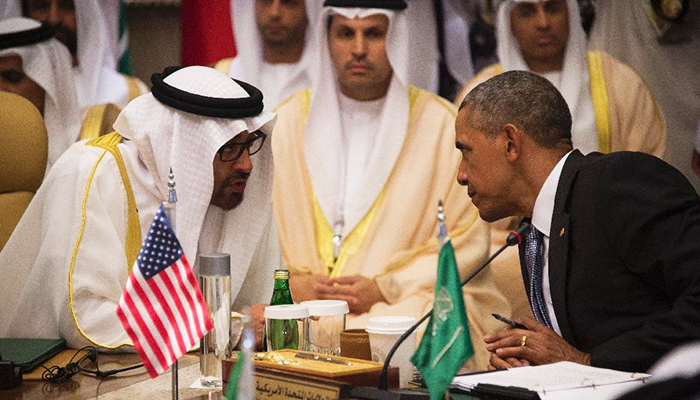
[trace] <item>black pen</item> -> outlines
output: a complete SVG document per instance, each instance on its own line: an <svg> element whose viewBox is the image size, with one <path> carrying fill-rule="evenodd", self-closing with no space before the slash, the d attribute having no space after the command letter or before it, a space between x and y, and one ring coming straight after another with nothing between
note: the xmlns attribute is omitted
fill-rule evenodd
<svg viewBox="0 0 700 400"><path fill-rule="evenodd" d="M498 320L507 324L516 329L522 329L526 330L528 329L526 326L516 322L508 318L496 313L492 313L492 316Z"/></svg>

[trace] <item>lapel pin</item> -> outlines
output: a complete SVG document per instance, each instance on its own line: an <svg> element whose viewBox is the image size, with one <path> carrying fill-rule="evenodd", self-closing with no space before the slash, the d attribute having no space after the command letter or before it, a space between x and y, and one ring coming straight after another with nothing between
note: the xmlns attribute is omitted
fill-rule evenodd
<svg viewBox="0 0 700 400"><path fill-rule="evenodd" d="M565 233L565 228L562 227L559 234L560 237L563 237Z"/></svg>

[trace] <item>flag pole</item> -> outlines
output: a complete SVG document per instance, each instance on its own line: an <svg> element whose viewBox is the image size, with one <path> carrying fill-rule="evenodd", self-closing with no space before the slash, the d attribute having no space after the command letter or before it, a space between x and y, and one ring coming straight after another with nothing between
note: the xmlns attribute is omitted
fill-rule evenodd
<svg viewBox="0 0 700 400"><path fill-rule="evenodd" d="M446 243L449 238L447 233L447 229L445 223L444 204L441 198L438 202L438 210L437 221L438 221L436 234L438 243L438 254L442 248L442 246Z"/></svg>
<svg viewBox="0 0 700 400"><path fill-rule="evenodd" d="M175 233L176 229L176 217L175 208L177 199L174 176L171 166L169 174L168 187L168 200L162 204L166 214L171 223L172 229ZM171 367L172 400L178 400L178 360L175 360Z"/></svg>

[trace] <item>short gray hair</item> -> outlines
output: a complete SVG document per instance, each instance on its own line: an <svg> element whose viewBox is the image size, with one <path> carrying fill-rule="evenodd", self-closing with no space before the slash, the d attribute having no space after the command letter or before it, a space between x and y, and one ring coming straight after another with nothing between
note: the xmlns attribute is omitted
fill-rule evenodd
<svg viewBox="0 0 700 400"><path fill-rule="evenodd" d="M470 91L461 103L459 110L469 107L467 123L472 127L491 137L495 137L506 124L513 124L527 134L539 145L546 148L552 148L564 140L571 142L571 131L572 119L567 103L556 87L545 78L527 71L508 71L483 82Z"/></svg>

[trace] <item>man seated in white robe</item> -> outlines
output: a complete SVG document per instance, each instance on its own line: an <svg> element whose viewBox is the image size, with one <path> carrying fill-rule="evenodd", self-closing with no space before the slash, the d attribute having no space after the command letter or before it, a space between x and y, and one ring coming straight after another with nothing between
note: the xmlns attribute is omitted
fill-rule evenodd
<svg viewBox="0 0 700 400"><path fill-rule="evenodd" d="M283 100L294 92L310 86L312 52L307 44L311 36L311 27L320 8L315 0L231 0L231 13L237 54L234 59L229 58L219 61L215 67L219 71L257 86L265 95L267 109L272 110Z"/></svg>
<svg viewBox="0 0 700 400"><path fill-rule="evenodd" d="M81 113L71 72L70 53L54 36L54 30L48 26L27 18L18 17L0 21L0 90L11 92L27 98L34 104L43 116L47 129L49 148L47 167L47 172L65 150L78 140L81 126Z"/></svg>
<svg viewBox="0 0 700 400"><path fill-rule="evenodd" d="M263 111L262 94L253 86L232 79L210 68L190 67L183 69L171 68L153 76L154 92L138 97L122 111L115 124L116 132L99 138L74 144L55 164L0 255L0 294L0 337L64 338L71 348L94 345L102 349L129 349L130 342L116 315L116 308L124 286L152 219L160 204L168 199L168 182L171 169L177 189L176 232L188 259L195 261L201 253L220 252L231 253L233 298L240 297L244 284L259 297L248 301L264 302L271 296L272 269L279 266L279 251L271 210L272 166L270 140L264 140L274 125L275 115ZM260 271L259 281L247 268L268 267L270 272Z"/></svg>
<svg viewBox="0 0 700 400"><path fill-rule="evenodd" d="M320 47L318 66L320 70L312 87L295 93L277 108L279 118L274 137L275 172L273 202L284 258L291 273L290 283L294 300L327 299L347 300L350 310L347 327L364 328L371 317L393 315L420 317L432 307L437 268L436 218L438 201L444 200L447 230L453 242L461 278L472 272L487 256L489 230L454 178L460 155L453 149L455 109L448 101L408 84L409 42L404 0L364 1L328 0L316 26L315 39ZM497 331L501 324L490 316L494 309L510 313L504 294L492 290L489 269L465 287L465 295L472 338L480 338L482 333ZM470 361L472 367L486 368L489 352L477 347L477 353Z"/></svg>

